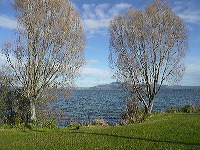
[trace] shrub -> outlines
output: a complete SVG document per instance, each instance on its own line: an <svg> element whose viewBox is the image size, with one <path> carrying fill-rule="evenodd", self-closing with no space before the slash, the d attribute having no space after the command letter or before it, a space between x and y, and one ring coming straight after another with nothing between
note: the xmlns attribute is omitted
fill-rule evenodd
<svg viewBox="0 0 200 150"><path fill-rule="evenodd" d="M0 120L4 123L9 124L15 126L16 126L22 123L27 123L29 119L29 102L23 97L19 91L20 91L20 89L16 90L6 89L3 93L0 98Z"/></svg>
<svg viewBox="0 0 200 150"><path fill-rule="evenodd" d="M168 108L167 112L170 113L178 113L179 111L177 107L173 106L172 106Z"/></svg>
<svg viewBox="0 0 200 150"><path fill-rule="evenodd" d="M48 128L51 129L56 128L57 125L56 124L54 120L46 120L48 121L44 121L42 124L43 129L44 128Z"/></svg>
<svg viewBox="0 0 200 150"><path fill-rule="evenodd" d="M196 113L200 112L200 104L197 104L195 107L195 112L198 112Z"/></svg>
<svg viewBox="0 0 200 150"><path fill-rule="evenodd" d="M101 119L95 119L91 124L91 125L100 126L108 126L108 124L103 121L105 120Z"/></svg>
<svg viewBox="0 0 200 150"><path fill-rule="evenodd" d="M0 129L12 129L14 127L8 124L4 124L0 126Z"/></svg>
<svg viewBox="0 0 200 150"><path fill-rule="evenodd" d="M27 127L23 124L19 124L15 126L14 127L14 128L22 130L25 130L26 128Z"/></svg>
<svg viewBox="0 0 200 150"><path fill-rule="evenodd" d="M30 123L24 125L27 129L32 130L34 126Z"/></svg>
<svg viewBox="0 0 200 150"><path fill-rule="evenodd" d="M187 113L191 113L195 111L194 107L191 105L186 105L180 108L181 113L182 112Z"/></svg>
<svg viewBox="0 0 200 150"><path fill-rule="evenodd" d="M48 129L51 129L58 127L57 126L56 122L53 120L32 120L31 123L27 124L33 127L50 128Z"/></svg>
<svg viewBox="0 0 200 150"><path fill-rule="evenodd" d="M76 128L80 127L81 124L77 122L72 122L68 125L69 128L78 129Z"/></svg>
<svg viewBox="0 0 200 150"><path fill-rule="evenodd" d="M41 121L35 120L31 120L30 124L33 124L31 125L41 127L42 125Z"/></svg>
<svg viewBox="0 0 200 150"><path fill-rule="evenodd" d="M122 124L133 123L138 123L142 121L144 116L144 111L143 111L140 109L138 101L135 99L131 99L133 100L128 100L127 102L125 111L123 115L122 116L123 121L121 121Z"/></svg>

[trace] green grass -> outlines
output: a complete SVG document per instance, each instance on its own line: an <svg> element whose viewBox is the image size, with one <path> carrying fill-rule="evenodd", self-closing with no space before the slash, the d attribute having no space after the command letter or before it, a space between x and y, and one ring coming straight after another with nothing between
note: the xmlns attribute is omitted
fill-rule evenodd
<svg viewBox="0 0 200 150"><path fill-rule="evenodd" d="M101 149L117 149L121 150L136 149L150 149L148 150L157 149L162 149L160 150L168 149L172 149L176 150L181 149L188 149L200 150L200 113L176 113L174 114L158 114L154 115L144 123L136 124L125 126L103 127L82 127L78 130L71 130L67 128L55 129L22 130L16 129L0 129L0 149L5 150L14 149L12 150L29 149L45 149L49 150L54 149L86 150Z"/></svg>

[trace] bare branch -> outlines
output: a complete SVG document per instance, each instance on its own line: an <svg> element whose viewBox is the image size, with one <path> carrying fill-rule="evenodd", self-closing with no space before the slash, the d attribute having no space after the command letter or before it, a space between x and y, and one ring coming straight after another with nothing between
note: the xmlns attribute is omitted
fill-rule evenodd
<svg viewBox="0 0 200 150"><path fill-rule="evenodd" d="M7 57L8 62L12 70L13 74L17 77L15 86L23 88L23 95L30 101L31 105L36 104L43 92L56 87L59 88L67 88L73 85L74 81L78 76L79 69L83 66L84 62L85 35L82 26L80 17L71 3L67 0L14 0L14 7L17 12L17 16L19 27L17 31L18 38L10 45L5 46L4 51Z"/></svg>
<svg viewBox="0 0 200 150"><path fill-rule="evenodd" d="M130 9L123 15L121 14L113 18L110 22L109 30L110 40L110 53L109 57L110 65L114 72L114 77L118 79L118 81L123 83L128 91L134 92L147 108L147 101L148 103L148 108L145 110L152 108L154 99L157 94L161 89L162 85L165 81L170 83L174 83L180 80L182 76L184 70L184 66L182 62L188 49L188 43L187 39L188 35L188 31L184 23L178 15L176 15L168 5L168 4L159 0L155 0L146 7L144 11L140 10L134 10ZM151 112L150 109L147 113Z"/></svg>

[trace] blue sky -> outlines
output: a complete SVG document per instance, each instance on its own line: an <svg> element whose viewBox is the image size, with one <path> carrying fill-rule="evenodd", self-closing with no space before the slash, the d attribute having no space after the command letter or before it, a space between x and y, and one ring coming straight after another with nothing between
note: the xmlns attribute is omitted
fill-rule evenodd
<svg viewBox="0 0 200 150"><path fill-rule="evenodd" d="M87 63L81 71L80 78L76 81L77 86L82 87L89 87L97 85L110 83L116 80L111 78L111 72L108 65L109 45L109 38L107 33L109 20L114 16L125 11L129 8L138 9L144 9L147 4L149 4L150 0L70 0L75 5L76 9L81 15L83 26L84 26L87 39L87 43L85 51L85 56ZM169 4L178 15L183 19L190 31L189 34L189 44L190 50L185 60L186 67L187 67L180 85L200 86L200 0L166 0ZM13 0L0 0L0 41L1 45L4 41L12 40L14 29L17 24L16 20L14 16L15 12L10 4ZM5 62L4 58L0 53L0 63Z"/></svg>

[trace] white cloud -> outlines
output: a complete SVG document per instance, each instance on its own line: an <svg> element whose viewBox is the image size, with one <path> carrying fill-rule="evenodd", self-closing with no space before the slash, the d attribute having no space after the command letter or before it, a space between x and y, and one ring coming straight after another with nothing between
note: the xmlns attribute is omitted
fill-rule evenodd
<svg viewBox="0 0 200 150"><path fill-rule="evenodd" d="M17 21L16 21L12 19L7 16L4 15L0 15L0 27L8 28L11 29L15 29L17 26Z"/></svg>
<svg viewBox="0 0 200 150"><path fill-rule="evenodd" d="M103 18L107 17L107 15L105 11L109 6L109 4L105 3L106 4L101 4L97 5L93 4L84 4L83 7L84 11L83 18L95 19L99 18Z"/></svg>
<svg viewBox="0 0 200 150"><path fill-rule="evenodd" d="M106 78L111 78L111 75L109 71L105 69L100 69L99 66L100 64L98 60L92 59L91 60L87 60L86 62L86 66L82 68L84 69L81 70L81 78L83 79L89 77L96 78L97 80L108 79Z"/></svg>
<svg viewBox="0 0 200 150"><path fill-rule="evenodd" d="M123 11L124 11L132 6L131 4L123 3L117 4L112 7L109 4L105 3L103 4L98 4L100 5L92 4L84 4L83 7L83 11L84 11L82 16L83 20L83 23L87 33L93 34L98 33L104 34L107 32L107 28L109 24L109 20L114 16L118 14Z"/></svg>
<svg viewBox="0 0 200 150"><path fill-rule="evenodd" d="M183 1L185 2L179 1L177 1L173 4L175 4L174 8L172 9L177 12L180 17L186 22L194 24L200 24L200 10L198 6L197 8L198 4L197 4L193 1L187 1L189 2Z"/></svg>
<svg viewBox="0 0 200 150"><path fill-rule="evenodd" d="M186 70L184 74L183 78L181 82L182 85L196 86L200 86L200 62L199 58L195 57L188 57L186 60Z"/></svg>
<svg viewBox="0 0 200 150"><path fill-rule="evenodd" d="M85 18L89 18L94 19L96 15L94 14L93 10L95 6L95 4L85 4L84 3L83 8L84 11L82 16L85 20Z"/></svg>
<svg viewBox="0 0 200 150"><path fill-rule="evenodd" d="M193 10L189 9L187 10L186 10L181 13L179 13L179 16L184 20L187 22L195 24L200 24L200 10Z"/></svg>
<svg viewBox="0 0 200 150"><path fill-rule="evenodd" d="M86 28L86 30L90 31L97 30L103 28L107 28L108 26L109 19L85 19L84 22L84 24Z"/></svg>
<svg viewBox="0 0 200 150"><path fill-rule="evenodd" d="M97 6L95 11L97 16L99 16L97 17L103 19L108 18L108 16L106 12L106 10L109 6L109 4L101 4Z"/></svg>
<svg viewBox="0 0 200 150"><path fill-rule="evenodd" d="M78 86L81 87L90 87L102 84L106 84L112 82L111 75L110 71L105 69L101 69L100 66L101 68L99 61L97 60L88 60L86 61L86 65L80 72L80 77L77 83Z"/></svg>
<svg viewBox="0 0 200 150"><path fill-rule="evenodd" d="M118 15L120 12L129 8L133 5L125 3L119 3L121 4L117 4L110 9L109 12L112 16Z"/></svg>
<svg viewBox="0 0 200 150"><path fill-rule="evenodd" d="M87 60L86 63L88 65L98 65L99 63L99 61L97 60Z"/></svg>
<svg viewBox="0 0 200 150"><path fill-rule="evenodd" d="M81 72L81 77L83 78L88 77L92 77L98 79L104 79L112 77L111 76L109 71L97 68L89 67L85 67Z"/></svg>
<svg viewBox="0 0 200 150"><path fill-rule="evenodd" d="M111 74L109 70L103 69L101 69L97 67L92 67L92 65L95 65L99 63L97 60L89 60L87 65L80 71L80 78L77 80L76 85L80 87L92 87L97 85L106 84L110 83L115 81L115 80L111 78Z"/></svg>

